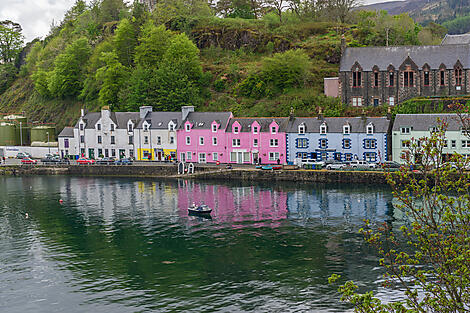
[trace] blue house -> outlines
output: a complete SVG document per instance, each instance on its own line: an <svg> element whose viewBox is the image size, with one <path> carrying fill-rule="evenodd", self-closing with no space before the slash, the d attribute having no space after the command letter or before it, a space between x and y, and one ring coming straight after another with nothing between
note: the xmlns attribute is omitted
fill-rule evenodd
<svg viewBox="0 0 470 313"><path fill-rule="evenodd" d="M389 160L388 135L391 123L389 118L385 117L337 117L325 118L320 115L319 117L309 118L298 118L291 116L289 122L287 129L287 153L288 162L294 162L296 158L320 160L337 160L341 161L364 160L371 162L381 162Z"/></svg>

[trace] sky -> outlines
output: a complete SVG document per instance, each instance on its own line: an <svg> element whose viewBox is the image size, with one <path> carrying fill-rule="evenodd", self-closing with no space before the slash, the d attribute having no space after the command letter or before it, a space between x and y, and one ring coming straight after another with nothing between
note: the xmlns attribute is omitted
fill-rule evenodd
<svg viewBox="0 0 470 313"><path fill-rule="evenodd" d="M20 23L23 29L23 34L25 37L25 42L28 42L37 37L44 38L49 32L51 24L54 20L56 24L62 20L66 11L72 6L75 0L0 0L0 20L11 20ZM379 2L385 2L388 0L363 0L362 3L367 4Z"/></svg>

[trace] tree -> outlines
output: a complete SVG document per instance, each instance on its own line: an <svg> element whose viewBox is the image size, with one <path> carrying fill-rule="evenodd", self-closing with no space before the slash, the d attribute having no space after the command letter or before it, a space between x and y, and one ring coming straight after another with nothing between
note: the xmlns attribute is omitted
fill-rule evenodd
<svg viewBox="0 0 470 313"><path fill-rule="evenodd" d="M171 21L177 19L191 19L196 17L209 16L212 14L209 4L206 0L159 0L156 5L155 9L153 13L158 23L163 24Z"/></svg>
<svg viewBox="0 0 470 313"><path fill-rule="evenodd" d="M387 173L387 179L392 188L394 197L398 202L394 209L402 211L406 218L398 229L392 224L372 225L368 223L361 231L368 243L376 247L381 256L380 265L386 270L384 286L390 288L398 286L404 290L405 300L384 304L370 292L363 294L356 293L357 286L350 281L341 286L342 300L350 302L354 305L356 312L468 312L470 305L470 241L468 235L470 228L470 175L466 170L469 166L469 160L455 153L452 157L452 163L444 163L443 149L446 145L446 125L452 121L442 120L440 126L427 137L411 140L409 150L405 157L406 165L402 167L398 173ZM331 277L332 282L339 278L336 274ZM418 174L411 169L419 169Z"/></svg>
<svg viewBox="0 0 470 313"><path fill-rule="evenodd" d="M260 14L261 5L259 0L221 0L217 2L215 8L216 12L220 14L225 17L250 19L257 18Z"/></svg>
<svg viewBox="0 0 470 313"><path fill-rule="evenodd" d="M67 47L63 53L58 55L54 63L54 69L48 76L48 89L52 96L61 97L75 96L79 94L82 88L83 82L83 69L91 53L91 49L86 38L79 38Z"/></svg>
<svg viewBox="0 0 470 313"><path fill-rule="evenodd" d="M265 0L267 5L272 8L272 9L278 16L281 23L282 23L282 17L283 11L289 7L289 1L285 0Z"/></svg>
<svg viewBox="0 0 470 313"><path fill-rule="evenodd" d="M108 105L112 108L117 106L119 103L119 94L126 84L127 79L129 70L120 63L119 64L118 58L115 52L102 52L102 60L106 65L100 68L96 73L96 80L101 82L101 88L99 92L99 103L103 106Z"/></svg>
<svg viewBox="0 0 470 313"><path fill-rule="evenodd" d="M163 57L163 66L170 66L180 74L187 77L190 81L199 81L202 74L202 67L199 55L199 50L193 42L184 34L180 34L173 37Z"/></svg>
<svg viewBox="0 0 470 313"><path fill-rule="evenodd" d="M9 63L13 62L20 52L23 44L23 40L22 29L21 25L8 20L0 21L0 61L3 63Z"/></svg>
<svg viewBox="0 0 470 313"><path fill-rule="evenodd" d="M115 34L114 44L117 55L120 62L121 63L129 67L133 65L135 49L137 45L137 38L136 31L133 24L127 19L123 19L119 24L116 30L116 36Z"/></svg>
<svg viewBox="0 0 470 313"><path fill-rule="evenodd" d="M139 41L140 45L136 47L135 52L135 63L139 66L150 68L157 68L162 60L165 53L170 43L171 33L162 25L157 27L150 21L142 27L143 29Z"/></svg>

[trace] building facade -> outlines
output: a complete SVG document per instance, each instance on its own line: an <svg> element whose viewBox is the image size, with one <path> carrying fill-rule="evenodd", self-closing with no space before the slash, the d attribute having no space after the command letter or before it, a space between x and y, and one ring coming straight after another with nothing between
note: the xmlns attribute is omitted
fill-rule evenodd
<svg viewBox="0 0 470 313"><path fill-rule="evenodd" d="M443 44L432 46L405 46L346 48L341 59L339 76L340 80L340 94L343 103L355 106L371 105L375 106L384 104L395 105L413 97L454 96L466 94L470 91L470 44Z"/></svg>
<svg viewBox="0 0 470 313"><path fill-rule="evenodd" d="M74 136L74 128L72 127L65 127L59 135L58 137L59 149L59 154L61 158L70 157L74 157L78 155L77 151L77 142Z"/></svg>
<svg viewBox="0 0 470 313"><path fill-rule="evenodd" d="M458 153L466 157L470 157L470 136L464 131L459 117L455 114L397 114L394 123L392 131L392 160L404 164L406 154L410 152L410 146L413 140L414 140L418 146L422 138L430 138L431 132L436 130L442 122L446 122L445 144L442 151L444 161L448 160L453 153Z"/></svg>
<svg viewBox="0 0 470 313"><path fill-rule="evenodd" d="M177 159L177 128L181 126L182 112L153 112L151 106L145 106L140 108L140 120L135 130L136 136L136 152L137 160L154 161L172 161Z"/></svg>
<svg viewBox="0 0 470 313"><path fill-rule="evenodd" d="M80 156L95 159L105 157L120 158L131 157L135 157L134 130L139 121L139 112L111 112L106 106L100 112L86 113L82 110L81 116L74 128L74 137L77 142L77 152Z"/></svg>
<svg viewBox="0 0 470 313"><path fill-rule="evenodd" d="M371 162L381 162L389 160L388 135L390 130L391 122L389 118L385 117L339 117L325 118L321 116L314 118L302 118L290 117L287 129L287 154L288 162L293 162L297 159L330 160L346 161L359 160L365 160Z"/></svg>
<svg viewBox="0 0 470 313"><path fill-rule="evenodd" d="M227 163L251 164L286 164L286 129L288 118L232 118L226 130L226 140L228 156Z"/></svg>
<svg viewBox="0 0 470 313"><path fill-rule="evenodd" d="M183 162L204 163L227 163L229 159L226 144L226 136L225 132L230 120L233 116L231 112L194 112L194 107L188 106L182 108L182 124L177 130L177 142L178 160Z"/></svg>

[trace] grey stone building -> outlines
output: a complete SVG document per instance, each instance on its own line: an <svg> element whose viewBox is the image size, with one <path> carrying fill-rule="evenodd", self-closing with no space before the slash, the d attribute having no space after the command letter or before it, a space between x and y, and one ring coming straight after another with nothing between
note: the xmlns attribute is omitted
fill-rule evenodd
<svg viewBox="0 0 470 313"><path fill-rule="evenodd" d="M339 93L344 103L354 106L390 104L395 105L413 97L452 96L467 94L470 90L470 44L453 43L465 38L452 38L448 37L447 42L451 41L452 45L444 42L440 45L426 46L403 46L346 48L341 58L339 78L340 82L340 89Z"/></svg>

